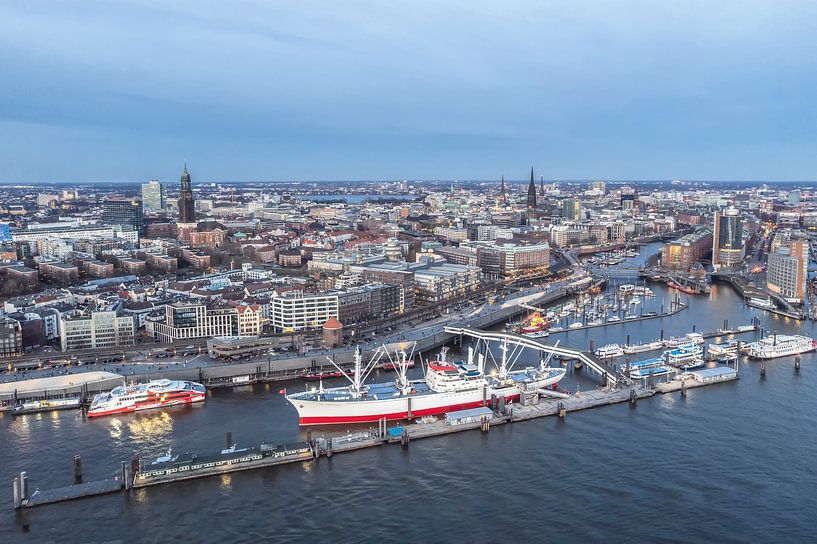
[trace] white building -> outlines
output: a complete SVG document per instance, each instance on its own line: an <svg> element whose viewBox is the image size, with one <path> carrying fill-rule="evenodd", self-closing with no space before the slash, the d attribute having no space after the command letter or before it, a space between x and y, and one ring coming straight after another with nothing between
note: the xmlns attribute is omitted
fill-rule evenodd
<svg viewBox="0 0 817 544"><path fill-rule="evenodd" d="M108 311L99 311L83 314L62 314L59 319L60 339L62 351L70 351L82 349L111 347L133 345L135 332L133 316L117 316L116 312Z"/></svg>
<svg viewBox="0 0 817 544"><path fill-rule="evenodd" d="M290 332L320 328L330 317L338 318L339 302L337 293L323 293L319 294L305 293L298 291L289 291L282 294L274 294L270 299L272 325L276 332Z"/></svg>

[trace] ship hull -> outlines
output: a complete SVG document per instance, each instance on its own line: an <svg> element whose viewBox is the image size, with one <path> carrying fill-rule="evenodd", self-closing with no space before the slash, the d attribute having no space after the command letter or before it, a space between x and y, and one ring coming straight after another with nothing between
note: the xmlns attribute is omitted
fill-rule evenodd
<svg viewBox="0 0 817 544"><path fill-rule="evenodd" d="M300 394L290 395L288 399L299 413L299 425L304 426L378 422L383 419L390 421L416 418L490 405L492 396L510 403L519 399L522 389L535 390L547 388L563 379L564 372L550 378L540 379L525 383L453 392L401 396L387 399L343 401L321 401L299 398Z"/></svg>
<svg viewBox="0 0 817 544"><path fill-rule="evenodd" d="M197 403L205 401L205 394L196 392L185 392L185 393L174 397L163 400L147 399L130 404L107 408L108 407L102 407L88 411L88 417L98 417L118 414L122 414L167 407Z"/></svg>

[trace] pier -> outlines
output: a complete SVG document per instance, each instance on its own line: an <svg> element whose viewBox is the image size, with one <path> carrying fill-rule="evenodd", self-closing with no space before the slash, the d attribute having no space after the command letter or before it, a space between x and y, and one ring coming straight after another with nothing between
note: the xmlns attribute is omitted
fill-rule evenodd
<svg viewBox="0 0 817 544"><path fill-rule="evenodd" d="M677 379L652 386L607 387L573 394L531 391L523 395L520 403L508 404L501 402L494 406L449 413L443 417L410 422L389 422L382 420L376 430L322 434L314 438L309 430L307 442L277 446L262 445L243 449L227 449L218 454L199 457L193 455L179 461L174 458L150 464L143 464L136 458L121 463L119 476L111 479L29 492L28 475L24 471L13 481L13 504L15 509L30 508L162 484L170 484L234 472L267 468L295 463L312 462L316 459L367 448L398 444L405 448L414 440L476 430L486 433L494 426L553 416L563 419L572 412L625 403L634 408L639 400L679 391L685 396L688 389L738 380L738 371L719 366L708 375L703 371L687 373L682 380ZM75 458L75 477L81 478L81 465ZM228 432L228 445L233 437Z"/></svg>

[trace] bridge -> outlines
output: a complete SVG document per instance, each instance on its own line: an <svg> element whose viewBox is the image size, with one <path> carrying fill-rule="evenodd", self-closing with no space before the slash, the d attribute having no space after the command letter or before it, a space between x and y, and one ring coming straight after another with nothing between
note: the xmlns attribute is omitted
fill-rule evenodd
<svg viewBox="0 0 817 544"><path fill-rule="evenodd" d="M491 341L506 342L512 345L533 349L542 352L569 358L576 358L602 377L607 385L615 386L619 380L613 367L597 358L593 354L565 347L546 344L536 339L520 335L502 332L488 331L470 328L455 323L444 327L446 333L462 336L466 336L487 342Z"/></svg>

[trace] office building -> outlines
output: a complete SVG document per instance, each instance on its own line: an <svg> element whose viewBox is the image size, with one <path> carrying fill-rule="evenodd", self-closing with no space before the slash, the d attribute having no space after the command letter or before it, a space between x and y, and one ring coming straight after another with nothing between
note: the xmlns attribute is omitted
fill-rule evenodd
<svg viewBox="0 0 817 544"><path fill-rule="evenodd" d="M734 208L729 208L723 211L716 212L714 216L712 263L716 270L736 267L743 261L744 253L742 222L738 210Z"/></svg>
<svg viewBox="0 0 817 544"><path fill-rule="evenodd" d="M661 266L665 269L683 271L688 271L692 265L704 259L712 249L712 233L710 229L703 228L684 236L677 240L666 243L662 248Z"/></svg>
<svg viewBox="0 0 817 544"><path fill-rule="evenodd" d="M141 192L143 207L143 209L152 211L157 210L163 210L166 206L166 191L165 184L164 184L155 180L141 184Z"/></svg>
<svg viewBox="0 0 817 544"><path fill-rule="evenodd" d="M319 329L330 317L338 318L339 312L339 306L338 293L305 293L298 291L288 291L282 294L274 293L270 300L270 320L275 332L290 332Z"/></svg>
<svg viewBox="0 0 817 544"><path fill-rule="evenodd" d="M0 316L0 356L5 357L20 355L23 351L22 327L18 321L9 317Z"/></svg>
<svg viewBox="0 0 817 544"><path fill-rule="evenodd" d="M83 349L114 347L131 345L134 343L135 329L133 316L118 316L116 312L110 311L98 311L89 313L61 314L59 320L60 340L62 352Z"/></svg>
<svg viewBox="0 0 817 544"><path fill-rule="evenodd" d="M575 222L581 220L581 202L577 199L567 199L563 201L562 212L563 218L566 220Z"/></svg>
<svg viewBox="0 0 817 544"><path fill-rule="evenodd" d="M102 223L113 225L129 226L133 227L137 232L142 232L144 226L142 201L136 199L110 198L102 201Z"/></svg>
<svg viewBox="0 0 817 544"><path fill-rule="evenodd" d="M806 299L809 253L809 245L807 240L791 240L787 247L780 247L768 257L767 276L767 287L769 291L778 295L791 303L803 303Z"/></svg>
<svg viewBox="0 0 817 544"><path fill-rule="evenodd" d="M485 276L493 279L504 278L512 278L522 275L543 272L549 269L550 263L550 245L543 242L529 245L515 244L499 244L495 246L479 247L477 251L477 264Z"/></svg>

